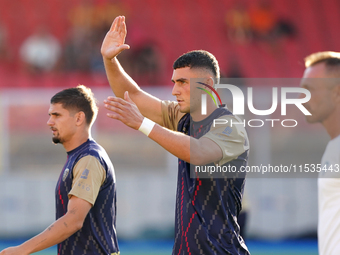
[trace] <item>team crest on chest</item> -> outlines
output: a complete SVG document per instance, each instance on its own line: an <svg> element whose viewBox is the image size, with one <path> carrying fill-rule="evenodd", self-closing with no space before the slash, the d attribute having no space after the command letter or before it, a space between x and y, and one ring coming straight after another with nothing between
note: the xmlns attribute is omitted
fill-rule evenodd
<svg viewBox="0 0 340 255"><path fill-rule="evenodd" d="M66 168L63 175L63 181L65 181L69 173L69 168Z"/></svg>

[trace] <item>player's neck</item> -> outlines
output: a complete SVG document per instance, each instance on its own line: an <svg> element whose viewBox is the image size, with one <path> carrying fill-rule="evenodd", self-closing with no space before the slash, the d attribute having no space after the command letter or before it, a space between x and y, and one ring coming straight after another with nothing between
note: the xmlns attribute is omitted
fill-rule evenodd
<svg viewBox="0 0 340 255"><path fill-rule="evenodd" d="M202 115L201 109L200 108L195 111L190 113L191 117L193 121L198 122L203 120L212 114L217 108L215 104L214 103L210 104L208 103L207 105L206 114Z"/></svg>
<svg viewBox="0 0 340 255"><path fill-rule="evenodd" d="M83 132L79 134L75 134L69 141L65 141L63 144L63 146L67 152L71 151L75 149L84 143L89 139L90 135L88 132Z"/></svg>

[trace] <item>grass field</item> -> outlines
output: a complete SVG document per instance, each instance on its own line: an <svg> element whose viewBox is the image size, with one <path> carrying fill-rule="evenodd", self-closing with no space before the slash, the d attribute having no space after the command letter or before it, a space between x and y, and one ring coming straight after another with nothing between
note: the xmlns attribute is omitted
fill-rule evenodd
<svg viewBox="0 0 340 255"><path fill-rule="evenodd" d="M264 241L248 240L247 245L252 255L318 255L317 244L316 240L305 240L273 241ZM121 255L170 255L172 251L172 241L120 241L120 245ZM15 245L19 244L24 240L0 240L0 250L6 247ZM57 255L56 248L55 246L44 251L36 253L34 254L41 255Z"/></svg>

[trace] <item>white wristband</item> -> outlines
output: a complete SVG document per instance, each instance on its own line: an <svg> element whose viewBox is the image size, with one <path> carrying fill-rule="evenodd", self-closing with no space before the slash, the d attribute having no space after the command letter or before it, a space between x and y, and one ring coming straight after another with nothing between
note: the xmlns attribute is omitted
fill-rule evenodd
<svg viewBox="0 0 340 255"><path fill-rule="evenodd" d="M155 124L156 123L151 120L145 117L144 117L143 121L141 125L138 130L145 134L146 136L150 136L149 135L153 128Z"/></svg>

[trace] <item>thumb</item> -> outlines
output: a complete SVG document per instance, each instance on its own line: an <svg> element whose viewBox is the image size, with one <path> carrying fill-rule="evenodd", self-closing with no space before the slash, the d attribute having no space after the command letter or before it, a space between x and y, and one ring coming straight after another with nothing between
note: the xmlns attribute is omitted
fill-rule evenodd
<svg viewBox="0 0 340 255"><path fill-rule="evenodd" d="M111 48L106 51L102 50L105 48L102 47L101 51L103 56L105 56L110 59L111 59L111 62L113 62L115 57L121 53L121 52L125 50L130 49L130 46L126 44L124 44L114 49Z"/></svg>
<svg viewBox="0 0 340 255"><path fill-rule="evenodd" d="M130 99L129 92L127 91L125 91L124 96L124 100L130 103L133 103L134 105L134 103L131 98Z"/></svg>
<svg viewBox="0 0 340 255"><path fill-rule="evenodd" d="M117 55L123 51L131 48L130 47L128 44L123 44L119 46L117 50L118 52L118 54Z"/></svg>
<svg viewBox="0 0 340 255"><path fill-rule="evenodd" d="M124 44L120 46L121 48L126 49L130 49L130 45L126 44Z"/></svg>

